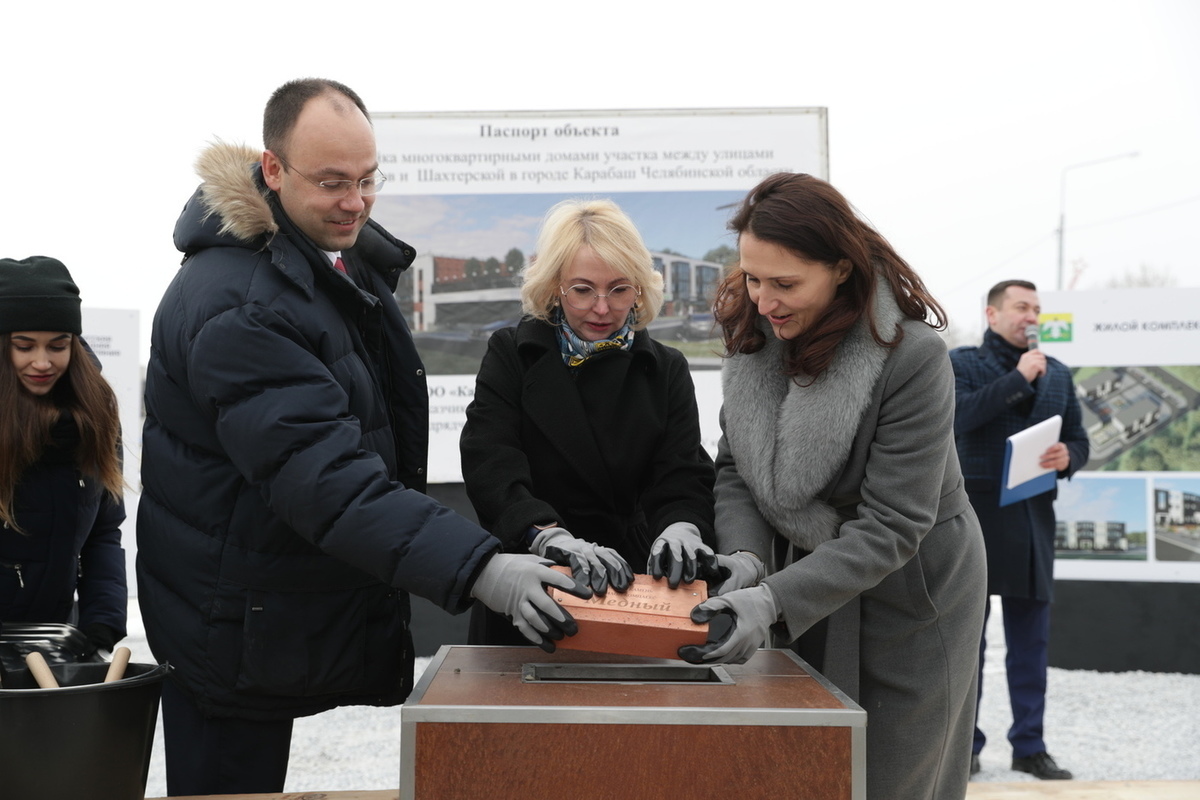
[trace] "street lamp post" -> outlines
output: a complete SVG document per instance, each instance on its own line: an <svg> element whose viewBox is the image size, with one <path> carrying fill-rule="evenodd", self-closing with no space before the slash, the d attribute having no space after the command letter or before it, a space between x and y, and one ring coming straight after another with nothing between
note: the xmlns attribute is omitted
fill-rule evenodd
<svg viewBox="0 0 1200 800"><path fill-rule="evenodd" d="M1120 159L1136 157L1140 154L1136 151L1066 166L1062 169L1060 185L1060 219L1057 232L1058 240L1057 283L1057 289L1061 291L1063 287L1064 257L1065 211L1065 194L1067 173L1071 170L1095 165Z"/></svg>

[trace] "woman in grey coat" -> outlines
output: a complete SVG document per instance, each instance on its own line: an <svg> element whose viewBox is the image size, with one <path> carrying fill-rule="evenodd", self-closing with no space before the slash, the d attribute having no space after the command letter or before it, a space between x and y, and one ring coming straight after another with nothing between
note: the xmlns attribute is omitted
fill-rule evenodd
<svg viewBox="0 0 1200 800"><path fill-rule="evenodd" d="M780 643L800 642L797 650L867 711L867 797L874 798L963 798L967 789L976 694L976 663L985 599L985 557L980 529L965 492L953 441L954 381L944 344L927 319L943 327L944 313L912 269L830 184L804 174L777 174L766 179L749 194L729 226L739 235L740 262L719 287L715 310L729 356L723 370L723 434L717 459L716 530L725 583L692 616L699 623L724 613L734 619L729 634L703 646L681 649L680 656L695 662L743 662L775 635Z"/></svg>

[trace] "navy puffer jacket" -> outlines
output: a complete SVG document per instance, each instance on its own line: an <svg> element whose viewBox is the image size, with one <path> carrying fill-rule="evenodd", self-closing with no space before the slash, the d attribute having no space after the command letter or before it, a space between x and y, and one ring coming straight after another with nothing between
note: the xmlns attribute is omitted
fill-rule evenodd
<svg viewBox="0 0 1200 800"><path fill-rule="evenodd" d="M203 154L198 165L204 184L187 204L175 230L176 245L187 257L156 312L148 371L138 536L139 599L153 655L175 666L174 678L207 715L269 720L307 715L343 704L398 704L411 688L412 662L408 593L416 593L455 613L467 607L473 574L500 544L485 531L423 495L427 440L427 392L422 364L391 293L414 252L370 221L353 249L342 254L354 281L332 270L327 260L288 220L259 177L257 152L218 144Z"/></svg>
<svg viewBox="0 0 1200 800"><path fill-rule="evenodd" d="M14 511L21 533L5 523L0 530L0 621L72 623L87 632L104 625L114 644L126 635L127 595L125 553L121 543L121 526L126 516L122 499L114 499L95 479L82 475L74 460L79 436L73 420L67 413L55 428L56 447L48 448L40 460L25 471L14 490Z"/></svg>

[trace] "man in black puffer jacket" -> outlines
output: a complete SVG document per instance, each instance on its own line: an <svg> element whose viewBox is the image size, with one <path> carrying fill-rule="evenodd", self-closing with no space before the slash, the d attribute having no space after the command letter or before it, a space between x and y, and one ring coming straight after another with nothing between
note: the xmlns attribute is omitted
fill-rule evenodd
<svg viewBox="0 0 1200 800"><path fill-rule="evenodd" d="M475 599L509 616L533 641L553 650L551 639L574 633L574 621L544 592L546 583L571 591L574 584L534 556L502 554L496 538L423 494L427 441L427 393L423 367L393 296L399 275L412 261L414 251L368 218L380 184L374 134L365 107L353 90L332 81L305 79L277 89L264 112L264 153L217 143L200 157L197 167L204 182L182 211L174 236L185 260L155 315L147 380L137 567L140 605L153 655L175 667L162 695L169 795L283 792L293 718L348 704L398 705L412 688L408 593L416 593L455 613Z"/></svg>

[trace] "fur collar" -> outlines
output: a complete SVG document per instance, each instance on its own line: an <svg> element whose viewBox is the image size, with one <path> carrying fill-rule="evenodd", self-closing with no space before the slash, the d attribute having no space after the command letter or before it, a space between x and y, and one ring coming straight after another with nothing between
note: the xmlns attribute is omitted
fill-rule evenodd
<svg viewBox="0 0 1200 800"><path fill-rule="evenodd" d="M740 473L765 520L799 547L811 551L822 542L836 537L841 520L837 511L826 502L828 490L843 469L890 350L875 343L866 316L847 333L824 377L809 386L800 386L779 371L784 344L769 332L766 345L760 352L728 358L722 369L724 432ZM874 317L879 331L886 337L904 318L885 279L876 286Z"/></svg>
<svg viewBox="0 0 1200 800"><path fill-rule="evenodd" d="M267 199L267 189L256 180L256 165L260 162L261 153L244 146L226 144L218 140L198 156L195 169L203 181L200 191L205 210L205 219L216 214L221 220L218 233L231 236L249 243L264 235L273 236L279 229Z"/></svg>
<svg viewBox="0 0 1200 800"><path fill-rule="evenodd" d="M269 251L272 264L311 297L314 291L314 264L328 265L314 243L288 219L278 200L262 182L259 151L218 141L201 153L196 162L196 169L203 182L186 205L176 225L174 239L177 248L188 256L210 247L239 245L259 253ZM369 271L378 275L390 292L394 292L400 276L413 262L415 255L413 248L390 234L372 219L367 219L351 252ZM371 306L378 302L378 291L357 289L363 302ZM333 285L352 287L353 283L344 281Z"/></svg>

